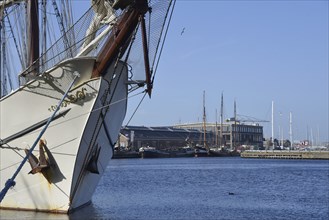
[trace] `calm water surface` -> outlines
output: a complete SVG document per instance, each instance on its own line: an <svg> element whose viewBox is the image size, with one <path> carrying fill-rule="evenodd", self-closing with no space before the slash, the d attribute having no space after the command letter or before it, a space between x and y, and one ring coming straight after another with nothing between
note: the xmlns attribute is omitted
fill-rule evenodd
<svg viewBox="0 0 329 220"><path fill-rule="evenodd" d="M1 219L131 219L308 219L329 219L329 161L307 160L285 160L226 158L171 158L167 159L136 159L112 160L93 197L93 201L91 205L70 215L71 216L29 212L0 211Z"/></svg>

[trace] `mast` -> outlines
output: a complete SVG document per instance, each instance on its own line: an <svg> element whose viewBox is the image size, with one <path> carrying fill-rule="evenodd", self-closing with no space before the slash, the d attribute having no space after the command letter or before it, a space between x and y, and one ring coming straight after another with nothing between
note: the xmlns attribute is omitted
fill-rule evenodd
<svg viewBox="0 0 329 220"><path fill-rule="evenodd" d="M39 57L39 26L38 21L39 17L38 0L29 0L31 1L27 1L28 19L29 19L28 30L28 54L29 56L28 61L28 65L30 68L29 72L34 76L38 74L39 70L39 64L37 61Z"/></svg>
<svg viewBox="0 0 329 220"><path fill-rule="evenodd" d="M271 126L272 126L271 129L272 142L273 146L273 151L274 149L274 101L272 101L272 116L271 123L272 121Z"/></svg>
<svg viewBox="0 0 329 220"><path fill-rule="evenodd" d="M284 133L283 126L282 124L281 133L281 139L282 147L284 147Z"/></svg>
<svg viewBox="0 0 329 220"><path fill-rule="evenodd" d="M220 139L219 145L220 143L220 148L223 144L223 93L222 91L221 98L221 104L220 119L220 137L219 141Z"/></svg>
<svg viewBox="0 0 329 220"><path fill-rule="evenodd" d="M320 134L318 133L320 133L319 129L319 125L317 125L317 138L316 145L320 145Z"/></svg>
<svg viewBox="0 0 329 220"><path fill-rule="evenodd" d="M309 143L310 142L309 135L309 129L307 124L306 129L306 139L308 142Z"/></svg>
<svg viewBox="0 0 329 220"><path fill-rule="evenodd" d="M233 139L233 143L232 150L233 150L235 149L236 141L237 123L235 122L237 121L236 106L236 100L234 100L234 126Z"/></svg>
<svg viewBox="0 0 329 220"><path fill-rule="evenodd" d="M216 136L215 140L215 144L218 149L218 131L217 118L218 112L217 114L217 110L216 108L215 117L216 121L215 128L215 136Z"/></svg>
<svg viewBox="0 0 329 220"><path fill-rule="evenodd" d="M290 126L289 125L290 129L289 127L290 142L291 145L289 149L292 149L293 144L293 140L291 139L293 139L292 134L292 112L290 112L290 118L289 122Z"/></svg>
<svg viewBox="0 0 329 220"><path fill-rule="evenodd" d="M205 104L205 91L203 91L203 127L204 135L203 139L204 147L206 148L207 145L206 140L206 119Z"/></svg>
<svg viewBox="0 0 329 220"><path fill-rule="evenodd" d="M313 133L313 128L311 128L311 146L314 146Z"/></svg>
<svg viewBox="0 0 329 220"><path fill-rule="evenodd" d="M46 35L47 25L47 0L42 0L42 9L43 13L42 18L42 27L41 25L42 31L41 30L43 38L42 40L42 44L41 48L42 48L41 54L45 54L47 49L47 39ZM46 62L47 57L45 56L41 56L44 58L41 61L41 65L43 69Z"/></svg>
<svg viewBox="0 0 329 220"><path fill-rule="evenodd" d="M146 32L146 28L144 15L140 15L141 23L142 38L143 44L144 59L145 67L146 78L147 90L149 97L151 97L152 88L151 77L150 67L148 53L148 48Z"/></svg>

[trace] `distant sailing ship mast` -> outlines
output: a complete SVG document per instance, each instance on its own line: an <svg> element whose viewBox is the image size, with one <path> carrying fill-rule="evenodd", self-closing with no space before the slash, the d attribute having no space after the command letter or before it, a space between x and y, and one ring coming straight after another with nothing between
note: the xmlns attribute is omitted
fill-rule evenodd
<svg viewBox="0 0 329 220"><path fill-rule="evenodd" d="M218 135L218 130L217 117L218 113L217 112L217 108L216 111L216 115L215 113L216 118L215 129L215 145L218 149L218 142L219 144Z"/></svg>
<svg viewBox="0 0 329 220"><path fill-rule="evenodd" d="M219 142L219 146L222 147L223 143L223 92L221 95L221 104L220 119L220 135Z"/></svg>
<svg viewBox="0 0 329 220"><path fill-rule="evenodd" d="M206 128L207 130L206 123L206 115L205 100L205 91L203 91L203 146L206 150L208 154L210 153L210 149L207 142L206 133Z"/></svg>
<svg viewBox="0 0 329 220"><path fill-rule="evenodd" d="M292 129L292 112L290 112L289 117L289 130L290 144L289 150L292 150L293 148L293 138L292 134L293 136Z"/></svg>
<svg viewBox="0 0 329 220"><path fill-rule="evenodd" d="M272 140L272 144L273 150L275 149L274 136L274 101L272 101L272 112L271 123L272 121L271 126L271 130Z"/></svg>
<svg viewBox="0 0 329 220"><path fill-rule="evenodd" d="M205 91L203 91L203 145L206 149L207 148L206 135L206 119L205 104Z"/></svg>
<svg viewBox="0 0 329 220"><path fill-rule="evenodd" d="M232 134L233 143L231 147L232 150L235 150L236 146L236 142L237 126L237 120L236 105L236 100L234 100L234 128Z"/></svg>

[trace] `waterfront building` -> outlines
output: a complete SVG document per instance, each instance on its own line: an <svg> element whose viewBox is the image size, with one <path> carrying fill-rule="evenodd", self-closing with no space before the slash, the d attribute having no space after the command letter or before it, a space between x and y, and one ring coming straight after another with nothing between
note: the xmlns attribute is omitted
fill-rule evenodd
<svg viewBox="0 0 329 220"><path fill-rule="evenodd" d="M195 123L183 124L172 126L151 127L139 126L128 126L121 129L120 146L124 146L136 150L142 147L148 147L146 146L154 147L158 149L166 149L171 150L187 146L203 146L205 140L208 146L223 146L229 149L236 149L242 146L246 146L250 149L263 149L263 127L258 124L246 124L229 122L221 125L213 123Z"/></svg>
<svg viewBox="0 0 329 220"><path fill-rule="evenodd" d="M154 147L160 150L173 150L184 147L190 145L198 145L202 144L202 138L203 134L200 130L192 129L176 128L172 126L151 127L141 126L127 126L121 129L120 142L120 146L124 146L129 148L133 150L137 150L142 147ZM212 138L213 132L207 132L207 136Z"/></svg>
<svg viewBox="0 0 329 220"><path fill-rule="evenodd" d="M263 149L263 127L258 124L248 124L230 121L221 125L217 123L192 123L176 125L173 127L178 128L193 129L202 131L202 130L206 129L206 131L214 133L216 138L212 141L212 144L217 143L216 145L224 146L231 149L235 149L241 146L248 146L254 149ZM222 131L220 130L222 126Z"/></svg>

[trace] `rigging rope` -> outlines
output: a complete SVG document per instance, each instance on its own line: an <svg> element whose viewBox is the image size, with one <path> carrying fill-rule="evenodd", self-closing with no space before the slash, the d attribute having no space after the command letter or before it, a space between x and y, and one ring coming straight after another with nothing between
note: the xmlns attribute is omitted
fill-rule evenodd
<svg viewBox="0 0 329 220"><path fill-rule="evenodd" d="M176 0L173 0L173 4L172 9L170 13L170 15L167 26L164 37L164 39L161 46L160 52L158 58L156 62L156 64L153 76L151 82L153 85L154 80L157 70L158 65L160 60L160 56L161 57L164 45L167 34L168 33L169 25L171 21L174 9L176 2Z"/></svg>
<svg viewBox="0 0 329 220"><path fill-rule="evenodd" d="M61 34L63 37L64 44L65 48L65 52L66 50L72 58L73 55L73 53L70 49L70 46L69 41L67 37L65 28L64 26L63 17L60 13L57 5L56 0L53 0L52 2L58 23L60 28Z"/></svg>
<svg viewBox="0 0 329 220"><path fill-rule="evenodd" d="M165 41L168 31L170 22L171 22L172 17L176 1L177 0L173 0L173 4L172 9L170 13L170 16L168 21L166 31L165 29L164 39L162 43L159 55L157 61L154 60L153 64L152 65L151 74L153 74L151 82L151 84L153 84L159 62L163 49ZM128 126L130 122L135 115L135 114L143 101L147 93L146 90L142 92L145 92L144 95L137 106L132 115L124 127L124 128ZM150 7L149 12L149 18L150 16L149 23L149 32L150 34L151 25L150 20L151 22L151 16L152 10ZM160 40L163 32L163 30L166 24L164 22L163 27L160 36ZM156 64L155 69L153 72L153 68L156 61ZM157 45L157 47L156 51L158 51L158 46L160 45ZM150 43L150 37L148 37L149 41ZM169 11L170 7L170 5L168 8ZM166 18L165 19L166 21ZM148 47L149 49L149 46Z"/></svg>
<svg viewBox="0 0 329 220"><path fill-rule="evenodd" d="M19 50L19 49L15 35L13 31L13 30L10 19L9 20L9 16L7 20L8 20L8 21L10 32L12 36L15 46L19 59L21 63L22 66L23 63L23 59ZM7 14L6 10L5 11Z"/></svg>
<svg viewBox="0 0 329 220"><path fill-rule="evenodd" d="M148 90L144 90L144 92L143 90L144 94L142 98L134 111L132 115L125 126L123 127L126 128L127 127L137 111L144 99L147 93L146 91Z"/></svg>

